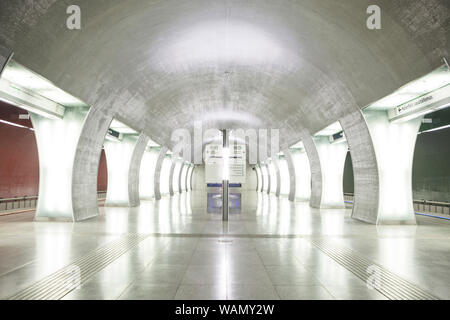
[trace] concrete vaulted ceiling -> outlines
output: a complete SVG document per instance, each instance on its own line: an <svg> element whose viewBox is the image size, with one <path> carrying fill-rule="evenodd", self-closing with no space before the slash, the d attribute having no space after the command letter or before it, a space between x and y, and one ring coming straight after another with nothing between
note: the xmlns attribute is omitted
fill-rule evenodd
<svg viewBox="0 0 450 320"><path fill-rule="evenodd" d="M192 129L195 121L202 121L204 127L232 128L280 128L281 147L285 147L298 141L302 130L317 132L344 115L385 96L404 84L443 64L443 57L450 58L450 2L446 0L363 1L359 0L277 0L230 1L216 0L167 0L159 1L139 0L123 1L105 0L67 1L37 0L33 1L0 1L0 42L13 50L15 60L37 72L95 108L117 108L121 117L136 129L142 130L158 143L169 145L171 130L179 128ZM82 30L66 29L66 8L73 4L81 6ZM366 29L367 7L373 3L381 7L382 30Z"/></svg>

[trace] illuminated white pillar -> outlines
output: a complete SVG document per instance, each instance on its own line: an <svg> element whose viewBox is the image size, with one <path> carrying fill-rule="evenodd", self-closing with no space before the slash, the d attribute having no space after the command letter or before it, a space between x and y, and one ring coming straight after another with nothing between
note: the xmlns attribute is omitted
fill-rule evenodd
<svg viewBox="0 0 450 320"><path fill-rule="evenodd" d="M166 154L165 158L163 160L161 168L161 172L159 182L160 180L160 191L162 195L166 194L170 194L170 181L171 181L170 177L170 173L172 165L171 155L170 154Z"/></svg>
<svg viewBox="0 0 450 320"><path fill-rule="evenodd" d="M155 148L151 148L144 153L141 163L139 183L139 193L140 199L150 199L154 198L154 174L157 160L159 154L159 150Z"/></svg>
<svg viewBox="0 0 450 320"><path fill-rule="evenodd" d="M115 141L105 140L104 145L108 166L108 187L105 206L135 206L139 204L139 172L142 155L145 149L148 139L144 136L124 135L122 141Z"/></svg>
<svg viewBox="0 0 450 320"><path fill-rule="evenodd" d="M262 175L263 184L262 187L262 192L268 192L268 191L270 187L270 180L268 169L266 164L265 163L261 163Z"/></svg>
<svg viewBox="0 0 450 320"><path fill-rule="evenodd" d="M279 195L289 195L290 193L290 176L289 169L287 161L285 157L283 157L278 161L279 175L280 179L279 180L279 188L278 186L279 191Z"/></svg>
<svg viewBox="0 0 450 320"><path fill-rule="evenodd" d="M278 198L280 196L281 186L281 182L280 165L278 155L275 155L272 162L273 168L275 172L276 186L273 191Z"/></svg>
<svg viewBox="0 0 450 320"><path fill-rule="evenodd" d="M156 201L161 199L161 173L164 160L165 160L168 149L167 147L162 147L159 153L155 167L154 178L154 191Z"/></svg>
<svg viewBox="0 0 450 320"><path fill-rule="evenodd" d="M287 167L289 183L289 192L288 199L291 201L295 201L296 189L296 180L295 169L291 153L288 148L283 151L283 152Z"/></svg>
<svg viewBox="0 0 450 320"><path fill-rule="evenodd" d="M171 195L174 195L175 192L179 192L180 187L179 182L181 170L182 162L180 159L174 159L173 162L173 169L171 179L172 187L170 191L171 191Z"/></svg>
<svg viewBox="0 0 450 320"><path fill-rule="evenodd" d="M413 205L412 188L412 168L414 149L418 131L420 127L422 116L408 121L395 123L389 122L387 113L383 111L364 111L364 115L369 129L375 151L377 161L379 184L379 199L377 221L378 224L414 224L416 223Z"/></svg>
<svg viewBox="0 0 450 320"><path fill-rule="evenodd" d="M320 192L320 200L319 208L345 208L343 192L343 175L345 160L348 150L348 146L346 142L334 143L330 143L329 138L325 136L318 136L313 138L316 149L319 157L322 183L321 184L321 189L313 189L314 192Z"/></svg>
<svg viewBox="0 0 450 320"><path fill-rule="evenodd" d="M311 174L310 165L307 154L304 150L294 149L290 151L294 168L295 180L295 199L302 201L309 201L311 196Z"/></svg>
<svg viewBox="0 0 450 320"><path fill-rule="evenodd" d="M72 203L72 177L75 154L81 131L83 127L84 120L88 112L88 108L66 108L63 119L51 119L31 113L31 118L35 132L37 142L39 158L39 195L35 217L36 220L50 220L74 221L74 213Z"/></svg>
<svg viewBox="0 0 450 320"><path fill-rule="evenodd" d="M186 178L188 166L188 164L184 163L182 163L182 164L179 177L179 193L182 193L183 191L187 191L186 184Z"/></svg>

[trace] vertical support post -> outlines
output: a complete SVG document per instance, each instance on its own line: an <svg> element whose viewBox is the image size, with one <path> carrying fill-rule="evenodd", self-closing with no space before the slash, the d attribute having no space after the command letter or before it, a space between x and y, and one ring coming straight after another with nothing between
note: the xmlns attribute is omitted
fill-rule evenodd
<svg viewBox="0 0 450 320"><path fill-rule="evenodd" d="M222 220L224 221L228 221L229 206L228 202L229 190L229 179L228 174L224 174L223 178L222 189ZM229 161L228 156L229 158L228 152L225 152L226 149L228 149L228 132L225 128L223 131L222 129L223 139L223 168L224 172L228 172L228 163Z"/></svg>

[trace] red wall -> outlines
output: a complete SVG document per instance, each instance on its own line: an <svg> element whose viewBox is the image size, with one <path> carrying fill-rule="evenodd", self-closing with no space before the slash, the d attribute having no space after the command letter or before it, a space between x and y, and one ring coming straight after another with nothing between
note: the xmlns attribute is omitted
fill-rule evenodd
<svg viewBox="0 0 450 320"><path fill-rule="evenodd" d="M0 198L7 198L38 195L39 179L39 163L36 140L35 141L34 131L25 128L21 128L6 124L0 122ZM23 110L0 101L0 119L22 125L28 127L32 127L31 120L19 120L19 114L27 114L27 111ZM98 178L98 191L107 191L107 165L104 150L102 150L99 167Z"/></svg>
<svg viewBox="0 0 450 320"><path fill-rule="evenodd" d="M0 198L5 198L25 196L34 196L38 194L39 172L39 166L37 148L34 132L28 129L16 127L6 124L0 122ZM30 120L19 120L19 114L27 114L27 111L0 102L0 119L19 124L28 127L32 127Z"/></svg>
<svg viewBox="0 0 450 320"><path fill-rule="evenodd" d="M102 149L99 166L98 172L97 189L99 191L106 191L107 189L107 181L108 183L107 177L108 179L107 172L107 168L106 155L104 150Z"/></svg>

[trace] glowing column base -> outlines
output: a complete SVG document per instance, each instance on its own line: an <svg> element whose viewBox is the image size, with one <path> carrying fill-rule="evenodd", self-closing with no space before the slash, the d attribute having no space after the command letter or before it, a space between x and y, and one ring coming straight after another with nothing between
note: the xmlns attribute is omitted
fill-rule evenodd
<svg viewBox="0 0 450 320"><path fill-rule="evenodd" d="M295 191L296 191L295 195L295 199L302 201L309 201L311 194L311 174L309 161L306 152L298 150L292 150L291 152L293 164L295 172L295 180L296 186Z"/></svg>
<svg viewBox="0 0 450 320"><path fill-rule="evenodd" d="M286 159L280 159L278 165L279 165L280 179L280 194L283 195L289 195L290 191L290 179L288 165Z"/></svg>
<svg viewBox="0 0 450 320"><path fill-rule="evenodd" d="M262 179L262 192L267 192L269 188L269 177L268 168L266 164L262 163L261 165Z"/></svg>
<svg viewBox="0 0 450 320"><path fill-rule="evenodd" d="M166 155L162 162L159 185L160 187L160 191L161 195L170 194L170 174L172 163L171 156Z"/></svg>
<svg viewBox="0 0 450 320"><path fill-rule="evenodd" d="M320 208L345 208L343 189L343 175L345 160L348 150L347 142L343 142L331 144L328 137L314 137L314 141L318 154L320 162L322 181L321 196Z"/></svg>
<svg viewBox="0 0 450 320"><path fill-rule="evenodd" d="M416 223L413 205L412 188L412 164L415 144L422 117L399 123L393 123L389 122L386 112L375 111L363 112L372 138L377 161L379 180L379 200L377 220L377 224L414 224Z"/></svg>
<svg viewBox="0 0 450 320"><path fill-rule="evenodd" d="M31 114L32 121L38 146L39 160L39 195L35 218L37 220L52 220L73 221L72 192L72 173L76 149L83 125L88 109L74 108L66 108L63 119L49 119L35 114Z"/></svg>
<svg viewBox="0 0 450 320"><path fill-rule="evenodd" d="M159 151L155 149L151 149L150 151L146 151L143 156L141 163L140 171L139 184L139 193L140 199L150 199L154 198L154 174L157 160L159 153Z"/></svg>
<svg viewBox="0 0 450 320"><path fill-rule="evenodd" d="M276 166L273 160L268 163L268 168L269 174L270 184L269 188L268 193L276 193L277 189L278 182L277 175L277 171Z"/></svg>
<svg viewBox="0 0 450 320"><path fill-rule="evenodd" d="M108 167L108 184L107 195L105 203L105 206L129 206L130 204L128 183L129 181L129 172L132 156L137 140L137 136L129 136L125 135L122 141L118 142L105 140L104 145Z"/></svg>
<svg viewBox="0 0 450 320"><path fill-rule="evenodd" d="M180 192L180 183L179 185L181 171L183 162L179 160L174 160L175 162L175 164L172 176L172 194Z"/></svg>

